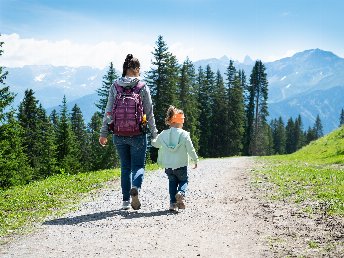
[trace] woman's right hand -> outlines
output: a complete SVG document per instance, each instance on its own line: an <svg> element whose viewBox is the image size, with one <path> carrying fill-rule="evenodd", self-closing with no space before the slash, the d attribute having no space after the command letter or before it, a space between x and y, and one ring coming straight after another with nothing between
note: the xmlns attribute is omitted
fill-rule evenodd
<svg viewBox="0 0 344 258"><path fill-rule="evenodd" d="M107 138L105 137L99 137L99 141L100 145L104 147L105 145L106 147L107 142Z"/></svg>

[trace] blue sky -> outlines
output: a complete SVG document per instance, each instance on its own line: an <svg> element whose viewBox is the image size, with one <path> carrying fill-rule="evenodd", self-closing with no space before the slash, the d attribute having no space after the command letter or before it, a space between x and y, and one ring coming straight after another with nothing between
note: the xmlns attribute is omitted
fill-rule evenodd
<svg viewBox="0 0 344 258"><path fill-rule="evenodd" d="M130 52L137 56L145 66L149 66L154 46L159 34L163 36L171 52L182 62L187 56L193 61L214 57L218 58L224 55L240 61L247 55L254 59L260 59L266 62L279 59L307 49L318 48L330 51L344 58L344 21L343 17L344 1L340 0L216 0L133 0L129 1L105 0L92 1L88 0L73 1L61 0L57 1L39 0L0 0L0 26L1 40L5 42L3 55L0 60L0 65L10 66L21 66L27 64L45 64L77 66L82 65L91 65L97 67L105 67L111 61L119 68L126 54Z"/></svg>

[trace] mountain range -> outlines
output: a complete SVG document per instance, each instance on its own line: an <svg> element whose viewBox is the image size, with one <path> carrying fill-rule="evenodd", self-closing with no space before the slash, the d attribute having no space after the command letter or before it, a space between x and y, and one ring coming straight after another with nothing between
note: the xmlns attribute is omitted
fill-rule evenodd
<svg viewBox="0 0 344 258"><path fill-rule="evenodd" d="M312 49L297 53L292 56L275 61L265 63L267 76L269 84L269 108L270 118L282 117L285 123L289 117L295 118L300 114L302 118L304 130L313 125L316 117L319 113L324 129L325 134L338 127L340 111L344 106L344 59L331 52L318 49ZM17 106L23 97L25 89L33 89L36 97L49 113L53 109L59 110L59 106L65 94L67 101L67 105L70 110L76 104L81 108L86 122L89 122L91 117L96 110L94 103L99 100L95 90L101 87L103 77L108 69L99 69L88 67L73 68L69 67L57 67L49 65L43 66L26 66L19 68L5 68L9 73L6 82L17 95L13 106ZM213 71L219 70L225 77L225 71L229 64L229 57L224 57L201 60L194 62L196 69L200 66L205 67L209 64ZM234 61L234 67L244 70L248 81L255 61L246 56L243 62Z"/></svg>

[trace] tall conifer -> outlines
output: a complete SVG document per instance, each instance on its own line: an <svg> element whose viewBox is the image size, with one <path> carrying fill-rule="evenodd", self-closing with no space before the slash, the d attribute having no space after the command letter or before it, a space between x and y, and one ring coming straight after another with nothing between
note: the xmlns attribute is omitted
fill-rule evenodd
<svg viewBox="0 0 344 258"><path fill-rule="evenodd" d="M320 117L321 116L317 115L316 120L313 127L314 129L315 134L316 138L317 139L323 136L324 135L323 130L323 128Z"/></svg>
<svg viewBox="0 0 344 258"><path fill-rule="evenodd" d="M44 178L57 173L58 171L58 166L56 156L57 155L56 148L56 142L54 130L53 126L50 121L44 109L40 103L37 109L38 124L39 138L37 145L37 149L39 150L39 154L38 158L39 160L38 165L35 169L37 170L38 174L38 178Z"/></svg>
<svg viewBox="0 0 344 258"><path fill-rule="evenodd" d="M243 94L243 90L242 85L246 83L241 81L244 77L243 78L240 70L239 73L235 75L233 83L231 87L230 92L228 106L228 118L230 119L228 122L228 128L227 135L229 136L229 140L227 148L227 155L237 155L241 154L243 147L242 142L243 144L243 139L245 122L244 103Z"/></svg>
<svg viewBox="0 0 344 258"><path fill-rule="evenodd" d="M271 125L273 141L273 150L274 150L273 154L285 154L286 142L286 138L285 125L284 125L282 117L277 118L279 119L274 119L271 121Z"/></svg>
<svg viewBox="0 0 344 258"><path fill-rule="evenodd" d="M269 140L267 139L268 133L268 126L266 122L266 119L268 115L267 101L268 97L268 85L267 76L265 72L265 66L259 59L253 68L250 79L250 84L251 90L250 94L254 95L250 97L250 101L253 96L253 112L253 118L252 129L249 141L250 141L249 148L250 154L255 155L265 155L267 151L268 145Z"/></svg>
<svg viewBox="0 0 344 258"><path fill-rule="evenodd" d="M196 84L196 77L195 70L194 66L191 61L187 58L184 62L181 69L181 73L179 85L179 94L180 98L179 99L180 103L179 106L184 112L186 118L184 125L184 129L190 132L190 136L196 151L198 150L199 134L199 110L197 98L198 90Z"/></svg>
<svg viewBox="0 0 344 258"><path fill-rule="evenodd" d="M75 104L73 108L72 107L71 120L71 128L74 134L76 142L76 146L77 150L79 153L79 162L81 165L83 171L88 171L90 163L91 162L89 156L89 147L87 134L86 127L81 109Z"/></svg>
<svg viewBox="0 0 344 258"><path fill-rule="evenodd" d="M60 171L63 173L76 173L81 171L81 165L79 161L80 159L80 151L77 147L76 143L76 139L73 132L71 128L71 121L68 113L66 97L64 96L61 107L58 127L56 139L57 141L57 159L62 170Z"/></svg>
<svg viewBox="0 0 344 258"><path fill-rule="evenodd" d="M206 70L204 74L204 78L203 82L199 86L199 97L198 101L200 106L200 138L199 145L200 147L199 152L200 156L205 157L210 157L211 153L211 123L213 100L213 90L215 82L215 78L214 73L211 69L210 65L207 65Z"/></svg>
<svg viewBox="0 0 344 258"><path fill-rule="evenodd" d="M178 106L177 93L178 73L179 69L176 57L172 55L173 54L168 51L168 47L162 36L159 36L155 47L153 53L152 68L147 72L146 77L147 84L150 88L153 102L154 106L154 112L156 124L157 128L159 132L166 128L165 121L165 117L167 109L170 105L174 105Z"/></svg>
<svg viewBox="0 0 344 258"><path fill-rule="evenodd" d="M218 70L216 74L215 80L213 88L213 94L212 98L213 100L211 104L211 111L212 117L211 115L210 122L211 126L209 128L210 133L208 141L208 145L209 147L208 152L211 157L222 157L226 156L228 146L224 140L223 140L224 120L226 116L227 112L227 103L226 92L224 84L223 78L219 70Z"/></svg>
<svg viewBox="0 0 344 258"><path fill-rule="evenodd" d="M294 135L295 131L295 123L291 116L287 121L286 130L286 153L288 154L292 153L296 151L296 143Z"/></svg>
<svg viewBox="0 0 344 258"><path fill-rule="evenodd" d="M102 87L96 90L97 93L100 98L98 103L95 104L96 106L99 110L100 114L104 114L107 103L109 92L110 88L118 77L118 75L115 70L113 66L113 63L111 62L108 70L106 75L103 76Z"/></svg>
<svg viewBox="0 0 344 258"><path fill-rule="evenodd" d="M38 126L39 121L38 120L38 101L35 97L32 89L25 90L23 101L20 103L18 111L18 120L21 126L23 127L24 131L23 143L26 155L28 156L29 161L29 165L33 168L39 166L38 162L39 154L40 150L38 146L40 145L39 138L39 134L40 134Z"/></svg>
<svg viewBox="0 0 344 258"><path fill-rule="evenodd" d="M23 150L22 143L22 137L23 133L22 128L13 115L15 111L10 106L13 102L15 96L5 84L5 80L8 72L3 70L3 67L0 66L0 188L4 189L12 186L26 183L31 179L32 173L31 169L27 164L27 158ZM0 42L0 57L3 52L2 48L3 42Z"/></svg>

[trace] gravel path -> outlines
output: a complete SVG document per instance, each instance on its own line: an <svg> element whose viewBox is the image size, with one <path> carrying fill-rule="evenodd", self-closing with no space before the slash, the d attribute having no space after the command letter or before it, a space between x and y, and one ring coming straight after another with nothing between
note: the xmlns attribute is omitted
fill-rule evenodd
<svg viewBox="0 0 344 258"><path fill-rule="evenodd" d="M3 246L0 252L1 257L154 257L281 257L285 255L290 255L290 250L298 249L291 245L278 246L274 254L267 240L277 232L281 237L286 230L276 226L282 224L288 227L288 221L283 220L283 216L276 216L280 210L285 214L289 214L289 210L262 202L261 198L257 198L257 192L250 188L250 171L255 165L254 158L239 157L237 158L213 159L202 160L196 170L190 169L189 178L189 190L186 201L186 209L178 213L172 213L168 211L169 204L168 195L168 181L162 169L146 175L140 197L142 208L138 211L120 211L121 199L120 187L118 182L112 182L111 188L102 190L94 196L92 201L81 204L79 210L61 218L48 220L33 234L21 237ZM297 247L303 249L302 245L297 242Z"/></svg>

